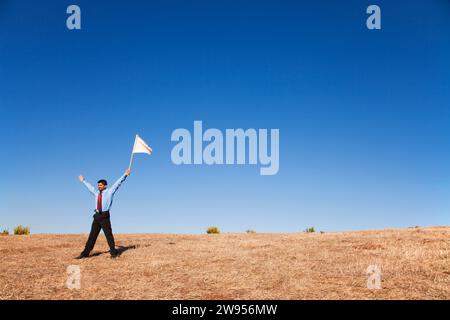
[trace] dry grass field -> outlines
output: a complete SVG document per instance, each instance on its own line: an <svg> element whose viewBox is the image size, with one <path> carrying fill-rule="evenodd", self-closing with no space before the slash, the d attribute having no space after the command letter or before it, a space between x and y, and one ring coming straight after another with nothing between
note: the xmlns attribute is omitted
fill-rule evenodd
<svg viewBox="0 0 450 320"><path fill-rule="evenodd" d="M90 259L74 260L82 249L87 235L54 235L0 236L0 299L450 299L450 227L445 227L334 233L179 235L145 234L116 234L117 245L126 249L118 259L109 259L106 242L102 233ZM68 265L79 265L81 272L81 290L69 290L66 286ZM377 265L381 270L381 289L368 289L366 269L370 265Z"/></svg>

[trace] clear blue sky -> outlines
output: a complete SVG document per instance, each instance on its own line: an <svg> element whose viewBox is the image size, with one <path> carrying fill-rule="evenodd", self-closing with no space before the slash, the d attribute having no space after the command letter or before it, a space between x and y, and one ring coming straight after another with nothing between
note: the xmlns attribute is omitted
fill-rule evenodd
<svg viewBox="0 0 450 320"><path fill-rule="evenodd" d="M0 228L12 228L19 224L29 225L34 233L88 233L92 214L92 197L76 178L83 173L91 183L103 177L112 182L126 170L134 137L137 132L154 148L154 155L137 155L132 174L117 193L112 211L113 231L121 232L203 233L208 226L216 225L226 232L240 232L250 228L260 232L293 232L311 226L326 231L441 225L450 225L450 2L445 0L400 1L213 1L22 1L0 0L0 141L1 145ZM206 128L280 128L280 172L274 176L260 176L258 166L175 166L170 160L171 132L177 128L192 128L194 120L201 120ZM69 31L66 27L66 7L77 3L82 9L82 31ZM366 28L366 7L377 3L382 9L382 30L370 31Z"/></svg>

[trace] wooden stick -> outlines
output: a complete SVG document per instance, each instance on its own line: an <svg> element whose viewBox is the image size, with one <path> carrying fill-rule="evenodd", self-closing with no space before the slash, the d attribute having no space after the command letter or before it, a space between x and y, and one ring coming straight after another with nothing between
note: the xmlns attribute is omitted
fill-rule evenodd
<svg viewBox="0 0 450 320"><path fill-rule="evenodd" d="M134 153L132 152L129 165L128 170L131 170L131 167L133 160Z"/></svg>
<svg viewBox="0 0 450 320"><path fill-rule="evenodd" d="M130 161L129 165L128 170L131 170L132 162L133 162L134 152L133 153L136 142L136 137L133 145L132 153L131 154Z"/></svg>

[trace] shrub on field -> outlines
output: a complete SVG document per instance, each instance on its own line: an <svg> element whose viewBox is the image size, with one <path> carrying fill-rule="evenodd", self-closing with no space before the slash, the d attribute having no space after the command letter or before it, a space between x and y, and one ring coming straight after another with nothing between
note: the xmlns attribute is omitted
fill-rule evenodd
<svg viewBox="0 0 450 320"><path fill-rule="evenodd" d="M1 235L9 235L9 230L8 229L4 229L0 234Z"/></svg>
<svg viewBox="0 0 450 320"><path fill-rule="evenodd" d="M307 233L314 233L315 232L315 228L313 227L308 227L310 228L306 228L304 232Z"/></svg>
<svg viewBox="0 0 450 320"><path fill-rule="evenodd" d="M17 226L14 230L14 234L17 235L26 235L30 234L30 230L29 227L25 227L21 225Z"/></svg>
<svg viewBox="0 0 450 320"><path fill-rule="evenodd" d="M254 230L250 229L245 231L247 232L245 233L250 234L254 234L257 232Z"/></svg>
<svg viewBox="0 0 450 320"><path fill-rule="evenodd" d="M208 233L206 234L219 234L220 232L219 228L214 226L210 227L209 227L206 232Z"/></svg>

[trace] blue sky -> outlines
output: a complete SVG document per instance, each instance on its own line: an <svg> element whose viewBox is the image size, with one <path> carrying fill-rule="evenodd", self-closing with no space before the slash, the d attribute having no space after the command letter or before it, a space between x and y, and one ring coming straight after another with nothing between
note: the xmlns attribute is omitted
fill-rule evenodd
<svg viewBox="0 0 450 320"><path fill-rule="evenodd" d="M317 230L333 231L450 224L450 1L315 1L311 3L296 1L130 1L18 1L0 0L0 130L2 181L0 185L0 228L12 228L19 224L29 225L34 233L88 233L92 214L92 198L76 178L81 173L92 183L102 177L114 182L126 168L136 132L153 147L154 155L136 155L131 176L117 193L112 211L113 231L121 232L203 233L208 226L216 225L226 232L241 232L251 228L261 232L296 232L313 225ZM193 129L193 120L202 120L204 128L280 128L280 172L274 176L260 176L258 166L175 166L170 159L172 131L177 128ZM66 7L71 4L80 5L82 13L82 30L70 31L66 28ZM371 4L380 5L382 14L382 30L369 31L366 27L366 7Z"/></svg>

